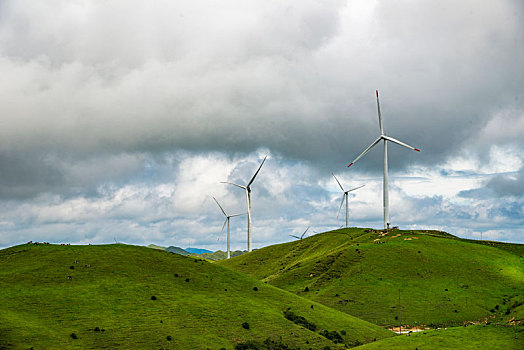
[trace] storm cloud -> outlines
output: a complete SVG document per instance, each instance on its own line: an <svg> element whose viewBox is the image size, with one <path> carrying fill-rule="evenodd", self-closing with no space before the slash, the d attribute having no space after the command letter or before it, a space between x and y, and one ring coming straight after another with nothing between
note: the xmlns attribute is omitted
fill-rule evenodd
<svg viewBox="0 0 524 350"><path fill-rule="evenodd" d="M131 189L158 214L140 216L141 209L129 209L126 215L107 204L108 222L98 225L86 219L84 229L103 240L120 227L110 220L136 219L137 236L129 239L141 243L149 233L168 240L147 222L163 222L161 232L173 230L172 217L186 221L179 235L188 240L195 221L210 222L200 211L208 206L206 189L195 184L197 177L210 186L220 181L249 179L249 173L265 153L271 154L272 186L265 188L260 181L260 205L270 231L280 219L294 224L334 201L328 183L331 172L345 173L347 164L379 135L375 90L380 90L382 114L386 133L422 150L421 154L392 145L389 152L391 173L425 176L439 169L451 176L470 176L467 187L457 185L455 204L465 199L464 192L487 187L499 196L509 196L521 203L524 118L524 68L524 7L520 1L403 1L391 3L368 1L204 1L193 3L178 1L117 1L101 2L56 0L37 3L26 1L0 2L0 127L0 200L13 209L0 218L1 223L16 231L40 221L16 214L12 206L47 207L51 197L60 205L77 200L79 212L102 200L111 202ZM380 179L382 153L377 148L356 164L354 178ZM421 191L415 196L422 206L438 198ZM363 204L361 225L374 223ZM215 190L235 202L236 192L232 189ZM165 190L166 203L153 198L157 187ZM278 199L282 219L269 208ZM444 195L438 206L452 205ZM430 222L429 217L419 218L418 226ZM492 176L476 181L469 175ZM399 189L399 196L411 197ZM290 180L303 178L300 184ZM504 175L518 170L518 175Z"/></svg>

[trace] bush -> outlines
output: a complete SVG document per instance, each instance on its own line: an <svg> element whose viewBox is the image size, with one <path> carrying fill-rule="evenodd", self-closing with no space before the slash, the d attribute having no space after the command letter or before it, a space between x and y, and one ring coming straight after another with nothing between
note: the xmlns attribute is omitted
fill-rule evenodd
<svg viewBox="0 0 524 350"><path fill-rule="evenodd" d="M260 349L257 343L253 341L247 341L245 342L236 344L235 349L236 350L256 350Z"/></svg>
<svg viewBox="0 0 524 350"><path fill-rule="evenodd" d="M346 331L345 330L341 330L341 332L339 332L343 335L346 335Z"/></svg>
<svg viewBox="0 0 524 350"><path fill-rule="evenodd" d="M190 281L189 278L185 278L187 279L184 281L189 282Z"/></svg>
<svg viewBox="0 0 524 350"><path fill-rule="evenodd" d="M272 340L268 338L262 342L258 342L249 340L245 342L236 344L235 350L259 350L257 349L264 350L300 350L300 348L292 348L282 342L282 338L277 341Z"/></svg>
<svg viewBox="0 0 524 350"><path fill-rule="evenodd" d="M165 338L169 341L173 340L171 339L173 338L169 335Z"/></svg>
<svg viewBox="0 0 524 350"><path fill-rule="evenodd" d="M94 328L95 333L96 332L100 332L100 328L98 326Z"/></svg>
<svg viewBox="0 0 524 350"><path fill-rule="evenodd" d="M336 331L332 331L324 330L319 333L319 334L334 342L335 343L343 343L343 339L342 336Z"/></svg>
<svg viewBox="0 0 524 350"><path fill-rule="evenodd" d="M258 289L255 285L255 287L253 287L253 291L258 291Z"/></svg>
<svg viewBox="0 0 524 350"><path fill-rule="evenodd" d="M301 326L312 331L316 331L317 327L316 325L307 320L303 317L295 314L291 311L287 310L284 313L285 318L295 323L296 324Z"/></svg>
<svg viewBox="0 0 524 350"><path fill-rule="evenodd" d="M77 333L72 332L74 333L71 333L70 337L73 339L78 339L77 335L75 334Z"/></svg>
<svg viewBox="0 0 524 350"><path fill-rule="evenodd" d="M157 300L156 296L152 295L154 296L151 296L151 300Z"/></svg>
<svg viewBox="0 0 524 350"><path fill-rule="evenodd" d="M248 322L244 322L243 324L242 322L242 327L247 330L251 329L250 328L250 326Z"/></svg>
<svg viewBox="0 0 524 350"><path fill-rule="evenodd" d="M308 290L310 289L306 286L304 290L306 292L310 291Z"/></svg>

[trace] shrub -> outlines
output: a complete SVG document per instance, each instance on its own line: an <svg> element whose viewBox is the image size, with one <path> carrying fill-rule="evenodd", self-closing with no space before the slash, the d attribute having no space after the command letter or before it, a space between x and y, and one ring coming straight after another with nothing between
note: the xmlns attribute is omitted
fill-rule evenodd
<svg viewBox="0 0 524 350"><path fill-rule="evenodd" d="M98 326L94 328L95 333L96 332L100 332L100 328Z"/></svg>
<svg viewBox="0 0 524 350"><path fill-rule="evenodd" d="M75 267L74 266L70 266L70 269L74 269Z"/></svg>
<svg viewBox="0 0 524 350"><path fill-rule="evenodd" d="M188 278L187 277L185 281L188 282L191 280Z"/></svg>
<svg viewBox="0 0 524 350"><path fill-rule="evenodd" d="M151 296L151 300L157 300L156 296L152 295L154 296Z"/></svg>
<svg viewBox="0 0 524 350"><path fill-rule="evenodd" d="M173 338L169 335L165 338L169 341L173 340L171 339Z"/></svg>
<svg viewBox="0 0 524 350"><path fill-rule="evenodd" d="M304 290L306 292L310 291L308 290L310 289L306 286Z"/></svg>
<svg viewBox="0 0 524 350"><path fill-rule="evenodd" d="M258 291L258 289L255 285L255 287L253 287L253 291Z"/></svg>
<svg viewBox="0 0 524 350"><path fill-rule="evenodd" d="M242 327L247 330L251 329L250 328L250 326L248 322L244 322L243 324L242 322Z"/></svg>
<svg viewBox="0 0 524 350"><path fill-rule="evenodd" d="M256 350L260 349L257 343L249 340L245 342L236 344L235 349L236 350Z"/></svg>
<svg viewBox="0 0 524 350"><path fill-rule="evenodd" d="M345 330L341 330L341 332L339 332L343 335L346 335L346 331Z"/></svg>
<svg viewBox="0 0 524 350"><path fill-rule="evenodd" d="M176 273L175 272L174 277L178 277L180 276Z"/></svg>
<svg viewBox="0 0 524 350"><path fill-rule="evenodd" d="M301 348L292 348L287 345L283 343L281 338L277 341L270 339L272 338L268 338L262 342L258 342L250 340L245 342L236 344L234 350L259 350L257 349L264 350L298 350Z"/></svg>
<svg viewBox="0 0 524 350"><path fill-rule="evenodd" d="M303 317L295 314L291 311L287 310L284 313L285 318L295 323L296 324L301 326L312 331L316 331L317 327L316 325L307 320Z"/></svg>
<svg viewBox="0 0 524 350"><path fill-rule="evenodd" d="M72 332L74 333L70 333L72 334L70 335L72 339L78 339L77 335L75 334L77 333Z"/></svg>
<svg viewBox="0 0 524 350"><path fill-rule="evenodd" d="M343 339L342 336L336 331L332 331L324 330L319 333L319 334L334 342L335 343L343 343Z"/></svg>

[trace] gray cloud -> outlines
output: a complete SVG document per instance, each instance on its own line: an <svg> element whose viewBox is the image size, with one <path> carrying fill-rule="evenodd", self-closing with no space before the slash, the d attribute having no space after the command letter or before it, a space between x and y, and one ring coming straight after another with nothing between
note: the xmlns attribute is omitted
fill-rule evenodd
<svg viewBox="0 0 524 350"><path fill-rule="evenodd" d="M180 201L169 209L192 216L203 204L203 191L196 196L184 187L193 183L184 173L198 174L197 164L213 167L216 177L229 177L237 182L247 178L259 160L251 157L261 149L279 160L278 166L267 165L271 172L291 171L287 177L305 178L293 195L277 196L274 191L286 181L283 175L269 187L259 184L262 212L274 212L269 204L277 198L301 209L295 212L284 206L277 208L296 224L304 214L327 208L335 199L316 187L332 173L345 173L347 164L379 135L374 89L380 90L382 113L387 134L423 150L421 154L393 145L388 149L392 174L416 167L429 170L459 155L489 164L492 148L511 149L518 153L523 150L524 102L521 92L524 81L524 59L523 4L519 1L405 1L383 4L360 1L262 1L191 2L158 1L154 3L122 1L106 3L58 1L34 4L24 1L0 2L0 106L0 201L19 200L22 205L54 193L65 201L74 199L99 200L130 186L155 186L173 181L180 183L172 195ZM516 178L501 176L488 181L485 186L497 196L522 196L522 170ZM377 147L351 169L353 176L378 176L382 169L382 151ZM219 165L240 162L229 174L212 164L211 158ZM139 205L122 216L127 218L144 209ZM232 200L236 194L221 188L218 192ZM429 202L433 207L446 206L446 201ZM23 227L29 221L10 219ZM207 176L206 183L223 180ZM135 239L148 230L137 229ZM203 229L184 222L185 228ZM186 159L193 159L196 165L187 165ZM155 203L168 213L167 205ZM298 198L307 198L308 204L302 204ZM160 230L170 230L166 223Z"/></svg>
<svg viewBox="0 0 524 350"><path fill-rule="evenodd" d="M516 174L508 175L498 175L494 177L487 182L486 187L490 189L499 196L524 196L524 166Z"/></svg>
<svg viewBox="0 0 524 350"><path fill-rule="evenodd" d="M160 151L176 148L198 151L216 150L249 152L261 147L267 147L288 157L333 165L347 163L378 135L374 89L382 90L383 113L387 132L424 150L424 157L392 149L392 167L413 163L441 161L466 139L471 138L501 108L513 107L522 113L523 103L518 92L523 80L522 69L518 69L523 57L522 40L520 4L513 2L455 4L450 2L422 4L411 2L378 6L362 14L366 21L359 20L353 12L363 10L360 3L333 1L321 6L315 2L267 4L248 2L242 7L227 3L218 10L210 1L207 6L160 3L153 5L114 2L110 5L67 3L40 4L39 11L29 11L23 2L5 4L1 23L0 44L4 53L0 60L0 70L3 74L2 103L7 119L1 135L3 148L15 145L35 152L47 149L94 153ZM362 166L377 169L378 154L371 154Z"/></svg>

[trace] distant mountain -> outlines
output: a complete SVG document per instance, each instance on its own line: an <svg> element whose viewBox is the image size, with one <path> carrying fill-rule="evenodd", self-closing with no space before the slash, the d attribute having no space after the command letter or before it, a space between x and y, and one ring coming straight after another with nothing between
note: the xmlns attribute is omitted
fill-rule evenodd
<svg viewBox="0 0 524 350"><path fill-rule="evenodd" d="M177 254L186 256L191 254L189 252L179 247L171 246L167 247L169 248L165 248L166 251Z"/></svg>
<svg viewBox="0 0 524 350"><path fill-rule="evenodd" d="M189 253L196 254L208 253L212 253L212 251L210 250L199 248L185 248L185 251Z"/></svg>

